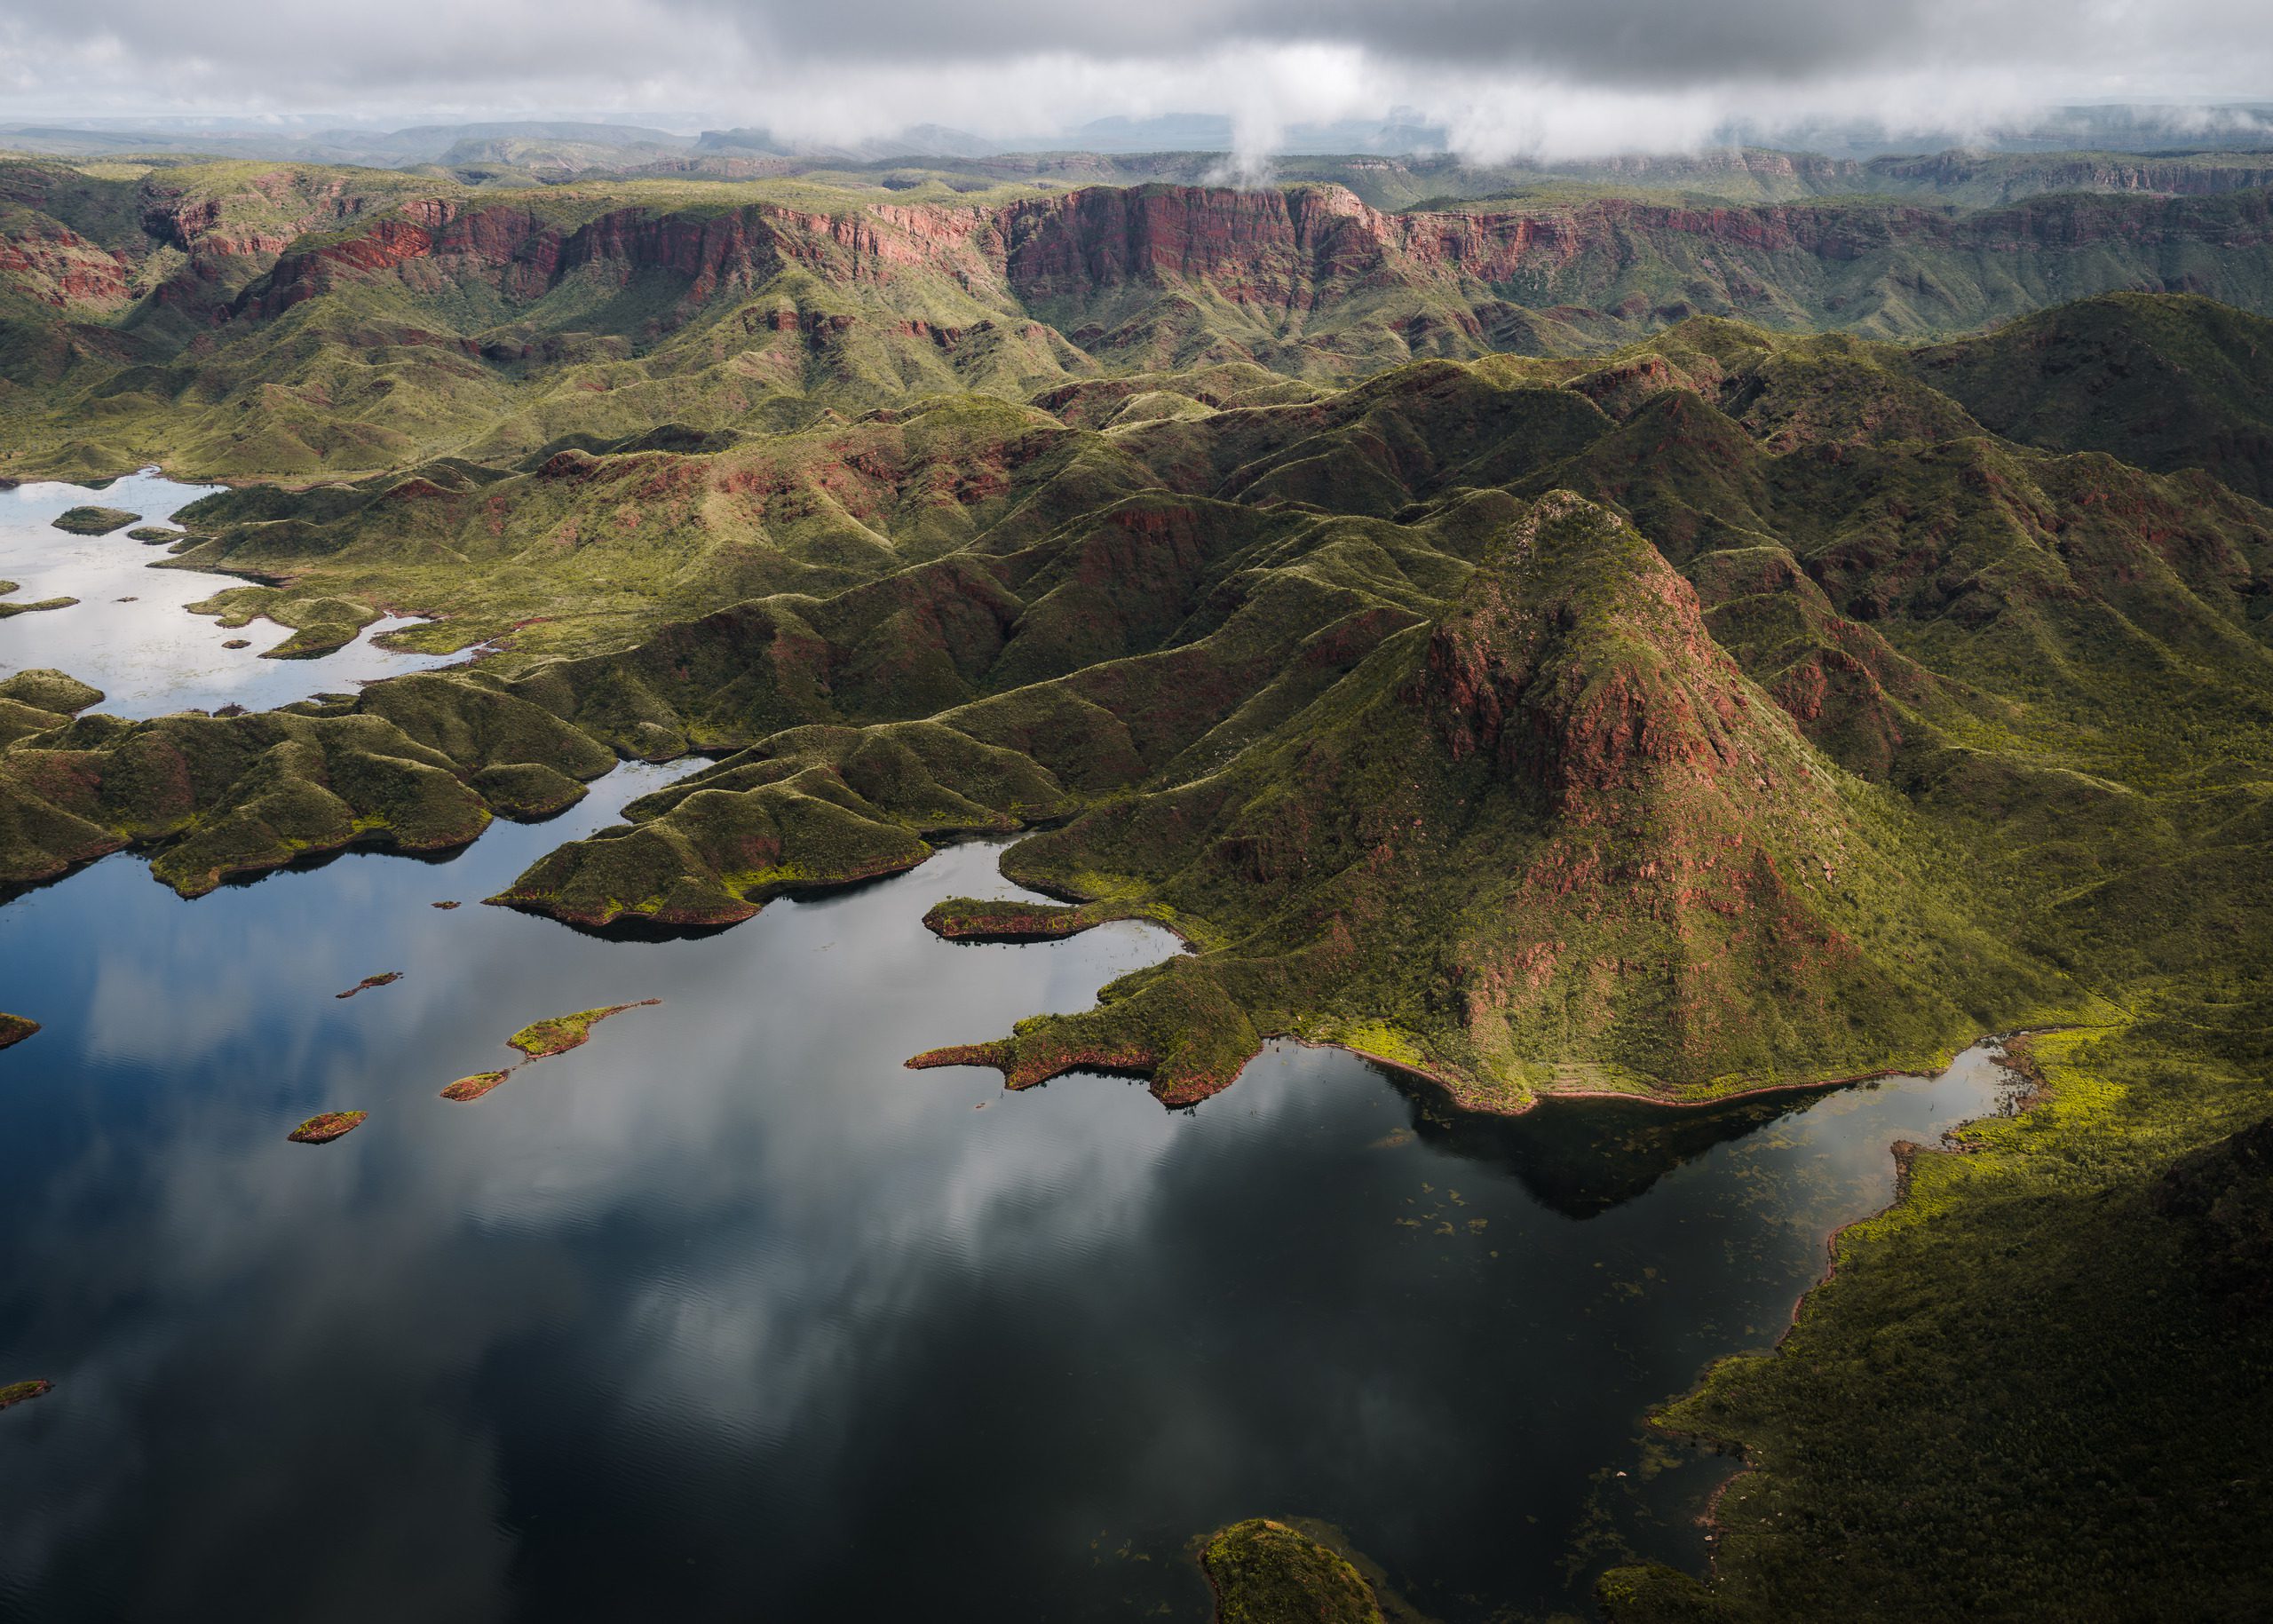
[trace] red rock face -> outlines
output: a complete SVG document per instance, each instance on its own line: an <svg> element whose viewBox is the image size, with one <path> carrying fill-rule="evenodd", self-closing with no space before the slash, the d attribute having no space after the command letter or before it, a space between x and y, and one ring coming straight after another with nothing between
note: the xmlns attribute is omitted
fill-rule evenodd
<svg viewBox="0 0 2273 1624"><path fill-rule="evenodd" d="M0 276L33 298L58 308L83 304L113 310L129 300L129 267L124 260L59 225L47 225L38 231L0 239Z"/></svg>
<svg viewBox="0 0 2273 1624"><path fill-rule="evenodd" d="M1093 187L994 207L881 203L835 213L757 203L720 211L617 210L576 226L545 221L525 207L363 193L341 174L281 169L252 178L238 194L192 200L158 178L143 190L143 228L191 260L156 296L161 303L218 320L271 318L343 280L397 273L429 289L457 278L486 281L512 300L534 300L574 274L621 279L660 270L684 281L677 311L655 319L664 329L713 297L761 286L795 265L838 287L943 279L1003 308L1025 302L1049 311L1080 340L1137 356L1175 343L1140 321L1123 331L1083 323L1088 309L1131 285L1191 289L1254 312L1259 322L1294 335L1312 310L1377 289L1440 289L1442 313L1414 315L1399 334L1413 353L1472 353L1504 326L1559 285L1579 300L1574 316L1639 253L1661 253L1717 266L1718 298L1739 307L1769 293L1746 279L1741 255L1774 254L1847 262L1898 242L1995 255L2075 250L2113 240L2141 247L2185 240L2228 251L2273 244L2273 193L2236 194L2211 218L2182 199L2044 198L1968 216L1899 204L1687 207L1610 198L1563 208L1382 214L1337 186L1248 192L1198 186ZM115 305L129 297L125 262L69 233L20 235L0 248L0 272L51 303ZM781 309L768 313L775 331L801 330L812 345L832 342L852 316ZM1627 319L1691 314L1685 302L1656 308L1637 295L1609 313ZM954 349L963 333L903 318L904 333ZM276 260L248 288L240 260Z"/></svg>
<svg viewBox="0 0 2273 1624"><path fill-rule="evenodd" d="M1542 793L1566 816L1576 814L1584 797L1647 773L1710 780L1736 767L1742 753L1733 730L1747 706L1733 664L1707 634L1695 590L1653 551L1635 537L1629 551L1641 561L1629 575L1588 574L1572 586L1556 580L1551 562L1534 571L1520 557L1507 572L1480 573L1461 605L1432 634L1421 696L1451 757L1489 757L1511 778ZM1552 543L1553 511L1516 543L1519 552Z"/></svg>

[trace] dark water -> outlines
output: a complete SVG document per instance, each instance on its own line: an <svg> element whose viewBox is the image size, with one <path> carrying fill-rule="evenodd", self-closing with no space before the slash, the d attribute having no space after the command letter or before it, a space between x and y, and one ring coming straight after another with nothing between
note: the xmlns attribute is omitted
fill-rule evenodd
<svg viewBox="0 0 2273 1624"><path fill-rule="evenodd" d="M994 1034L1026 1012L1084 1007L1102 981L1169 950L1166 937L1128 924L1048 947L954 947L917 924L931 899L998 885L991 847L955 848L912 875L801 905L699 942L614 944L477 903L553 843L599 824L665 770L627 766L552 826L497 828L455 861L358 855L183 904L123 856L0 908L0 1004L48 1026L0 1058L0 1381L51 1377L54 1393L0 1415L0 1616L36 1620L1098 1619L1206 1616L1185 1541L1224 1520L1264 1512L1337 1523L1422 1605L1451 1620L1583 1608L1587 1577L1623 1547L1700 1562L1694 1516L1726 1463L1642 1439L1640 1417L1723 1352L1769 1344L1823 1264L1826 1233L1889 1198L1889 1146L1992 1107L2000 1077L1978 1050L1946 1076L1710 1115L1570 1104L1512 1123L1445 1126L1350 1056L1276 1048L1196 1113L1169 1113L1129 1082L1077 1077L1012 1097L986 1072L902 1070L916 1050ZM657 995L471 1106L434 1097L451 1079L510 1060L502 1039L542 1015ZM284 1142L304 1115L355 1106L369 1123L326 1148ZM399 969L401 983L336 1001L363 975Z"/></svg>
<svg viewBox="0 0 2273 1624"><path fill-rule="evenodd" d="M269 709L326 692L351 692L361 681L457 662L465 656L401 654L376 647L371 639L416 620L384 616L347 647L316 660L265 660L257 656L291 634L266 619L231 630L184 607L246 582L236 576L149 566L167 556L163 544L144 545L120 531L104 536L83 537L53 527L51 519L75 505L106 505L142 515L141 525L165 525L173 512L218 487L182 485L146 471L117 479L100 490L49 480L0 490L0 580L20 583L7 600L25 603L75 596L76 606L0 618L0 676L25 668L59 668L104 691L108 714L136 717L237 703L253 709ZM231 651L222 644L243 638L250 646Z"/></svg>

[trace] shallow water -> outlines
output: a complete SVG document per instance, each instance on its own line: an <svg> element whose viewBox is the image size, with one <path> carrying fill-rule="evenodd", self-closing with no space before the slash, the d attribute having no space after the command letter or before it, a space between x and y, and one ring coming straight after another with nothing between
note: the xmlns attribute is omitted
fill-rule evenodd
<svg viewBox="0 0 2273 1624"><path fill-rule="evenodd" d="M1351 1056L1279 1046L1196 1112L1168 1113L1129 1081L1075 1076L1013 1097L991 1072L903 1070L920 1049L995 1035L1026 1012L1083 1008L1102 982L1174 949L1165 934L1126 923L1055 945L978 947L936 941L917 923L934 899L1003 885L990 845L954 847L913 874L799 903L700 941L612 943L477 900L673 770L630 765L551 825L503 826L443 862L360 852L184 904L124 854L0 908L0 1005L47 1024L0 1063L0 1381L51 1377L55 1392L0 1416L0 1613L12 1619L1120 1618L1207 1616L1185 1541L1222 1521L1262 1512L1337 1523L1422 1606L1449 1620L1583 1606L1588 1578L1623 1547L1700 1563L1696 1515L1727 1462L1643 1439L1640 1418L1723 1352L1770 1344L1823 1265L1827 1232L1889 1198L1890 1146L1993 1107L2003 1075L1976 1050L1948 1074L1703 1113L1567 1103L1514 1122L1445 1124ZM478 1105L436 1098L450 1080L511 1060L503 1038L539 1016L651 996L573 1053L527 1067ZM323 1148L284 1141L305 1115L368 1109L363 1129ZM400 970L400 983L336 1000L366 974Z"/></svg>
<svg viewBox="0 0 2273 1624"><path fill-rule="evenodd" d="M78 504L115 507L142 515L136 527L167 523L173 512L218 487L182 485L147 471L120 479L101 490L48 480L0 490L0 580L20 583L7 600L29 603L59 597L77 597L76 606L0 619L0 675L27 668L58 668L106 692L102 711L134 718L234 703L265 709L328 692L351 692L362 681L458 662L466 656L397 654L376 646L372 639L415 620L385 616L344 649L315 660L265 660L257 656L291 634L265 619L231 630L184 607L245 581L210 572L149 567L167 556L165 544L134 542L123 529L103 536L80 536L52 527L53 518ZM221 645L240 638L251 646L233 651Z"/></svg>

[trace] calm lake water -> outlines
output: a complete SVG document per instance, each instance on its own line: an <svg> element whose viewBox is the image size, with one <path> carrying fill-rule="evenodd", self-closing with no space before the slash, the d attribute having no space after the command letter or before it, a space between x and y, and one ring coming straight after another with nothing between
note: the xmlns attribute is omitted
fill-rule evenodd
<svg viewBox="0 0 2273 1624"><path fill-rule="evenodd" d="M73 506L99 504L142 515L139 527L166 524L173 512L219 487L186 486L146 471L121 479L100 489L45 480L0 490L0 580L20 583L6 601L31 603L65 596L81 599L75 606L0 618L0 674L26 668L59 668L105 691L107 713L138 717L237 703L254 709L269 709L326 692L351 692L362 681L462 661L466 656L395 654L375 646L370 639L415 620L383 618L347 647L314 661L259 659L291 633L265 619L229 630L184 606L247 582L231 575L149 566L168 555L163 543L143 544L119 532L84 537L54 528L51 520ZM249 641L242 650L222 647L231 638Z"/></svg>
<svg viewBox="0 0 2273 1624"><path fill-rule="evenodd" d="M620 943L478 903L550 849L693 764L621 767L561 820L494 829L444 861L360 852L183 903L125 853L0 906L0 1006L45 1026L0 1058L0 1382L49 1377L53 1393L0 1415L0 1616L11 1620L1205 1619L1192 1536L1255 1513L1334 1523L1419 1604L1450 1622L1583 1612L1592 1574L1629 1551L1702 1565L1698 1513L1729 1463L1645 1438L1641 1418L1723 1353L1770 1345L1824 1265L1826 1234L1890 1198L1890 1147L1995 1108L2007 1085L1984 1050L1943 1075L1705 1113L1566 1101L1512 1122L1447 1122L1352 1056L1278 1046L1197 1111L1170 1113L1129 1081L1075 1076L1013 1097L991 1072L904 1070L919 1050L996 1035L1026 1013L1085 1008L1102 983L1176 949L1168 935L1128 923L1054 945L954 946L922 930L925 907L953 893L1010 894L986 844L951 848L913 874L799 903L701 940ZM143 660L134 626L210 628L172 607L26 655L20 636L80 611L0 622L0 668L51 663L126 696L119 710L297 698L389 659L226 662L178 638ZM75 571L139 568L139 544L25 527L87 492L0 493L0 573L44 597ZM542 1016L656 996L471 1105L435 1097L453 1079L511 1061L503 1038ZM356 1107L369 1122L328 1147L285 1142L304 1116ZM123 480L99 498L154 516L165 503ZM45 583L18 558L27 551L68 558ZM202 597L213 579L139 571ZM338 1001L368 974L406 978Z"/></svg>

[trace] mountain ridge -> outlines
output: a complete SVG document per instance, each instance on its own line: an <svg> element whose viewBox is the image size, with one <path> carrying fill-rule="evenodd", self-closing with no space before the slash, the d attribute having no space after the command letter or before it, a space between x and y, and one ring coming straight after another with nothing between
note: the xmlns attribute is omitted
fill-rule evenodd
<svg viewBox="0 0 2273 1624"><path fill-rule="evenodd" d="M666 416L709 431L768 412L775 427L974 388L1018 400L1089 376L1243 364L1331 386L1420 357L1596 353L1704 311L1797 329L1919 337L1977 328L2098 285L2209 291L2238 306L2273 309L2271 192L2199 198L2071 195L1962 213L1892 201L1707 206L1608 197L1504 210L1383 213L1342 188L1302 185L1250 193L1168 185L976 198L909 194L889 201L788 182L702 188L558 188L531 198L440 190L416 175L234 165L107 182L53 166L0 164L0 368L20 431L7 473L100 475L152 461L197 476L301 478L396 466L440 454L487 459L571 432L614 436Z"/></svg>

